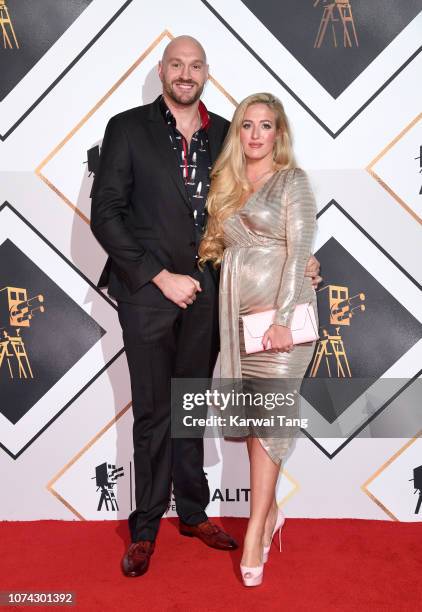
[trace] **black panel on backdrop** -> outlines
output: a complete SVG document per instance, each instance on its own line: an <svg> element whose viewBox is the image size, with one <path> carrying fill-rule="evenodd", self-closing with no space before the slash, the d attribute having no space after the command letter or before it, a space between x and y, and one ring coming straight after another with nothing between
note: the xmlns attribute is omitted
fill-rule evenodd
<svg viewBox="0 0 422 612"><path fill-rule="evenodd" d="M329 423L333 423L375 380L379 378L417 342L422 338L422 326L409 311L376 280L333 236L317 251L316 256L321 263L321 271L324 281L317 293L320 330L320 339L302 387L302 394L310 403ZM344 381L339 390L336 378Z"/></svg>
<svg viewBox="0 0 422 612"><path fill-rule="evenodd" d="M43 0L35 2L31 0L6 0L2 8L3 2L0 2L0 29L2 33L0 40L0 101L4 99L16 85L22 79L80 15L93 0Z"/></svg>
<svg viewBox="0 0 422 612"><path fill-rule="evenodd" d="M8 239L0 245L0 412L15 425L45 393L104 335L105 331L71 298L24 253L12 241Z"/></svg>
<svg viewBox="0 0 422 612"><path fill-rule="evenodd" d="M241 0L263 24L314 77L333 97L337 98L416 16L422 9L422 0L408 0L399 3L395 0L321 0L285 0L278 2L271 0Z"/></svg>

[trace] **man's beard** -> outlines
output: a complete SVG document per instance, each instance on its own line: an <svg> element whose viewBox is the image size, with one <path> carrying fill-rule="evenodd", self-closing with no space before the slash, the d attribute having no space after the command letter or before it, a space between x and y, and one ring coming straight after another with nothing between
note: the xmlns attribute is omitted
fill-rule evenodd
<svg viewBox="0 0 422 612"><path fill-rule="evenodd" d="M201 96L204 88L204 84L199 88L197 83L193 81L184 81L178 80L171 83L167 81L162 82L164 86L164 91L170 99L177 103L177 104L189 106L195 103ZM177 83L190 84L196 85L198 89L193 89L191 96L190 98L184 97L188 94L178 94L174 91L172 86Z"/></svg>

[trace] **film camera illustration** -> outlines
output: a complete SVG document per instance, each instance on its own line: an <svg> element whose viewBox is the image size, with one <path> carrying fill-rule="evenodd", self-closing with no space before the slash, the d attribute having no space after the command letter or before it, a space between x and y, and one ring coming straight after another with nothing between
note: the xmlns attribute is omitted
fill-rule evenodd
<svg viewBox="0 0 422 612"><path fill-rule="evenodd" d="M343 34L343 47L353 47L353 41L357 48L359 45L350 2L346 0L322 0L322 4L323 12L319 26L318 32L314 44L314 48L320 48L326 35L329 25L332 33L334 46L338 48L336 30L338 25ZM315 9L320 4L321 0L315 0L313 5Z"/></svg>
<svg viewBox="0 0 422 612"><path fill-rule="evenodd" d="M318 307L320 322L320 327L322 331L312 363L309 376L314 379L324 368L329 377L342 378L352 377L352 374L344 342L340 331L341 327L350 326L352 319L356 313L365 311L365 293L359 293L349 298L349 287L336 285L327 285L318 291Z"/></svg>
<svg viewBox="0 0 422 612"><path fill-rule="evenodd" d="M414 158L414 159L419 161L419 174L421 174L422 172L422 146L420 146L419 151L419 156ZM419 195L422 195L422 185L419 192Z"/></svg>
<svg viewBox="0 0 422 612"><path fill-rule="evenodd" d="M422 504L422 465L413 469L413 478L409 480L414 482L414 494L419 493L417 504L415 510L415 514L419 514L420 509Z"/></svg>
<svg viewBox="0 0 422 612"><path fill-rule="evenodd" d="M96 145L87 151L87 161L83 162L86 163L88 167L88 176L90 177L96 174L98 168L100 156L100 145Z"/></svg>
<svg viewBox="0 0 422 612"><path fill-rule="evenodd" d="M29 299L25 288L8 286L0 289L0 370L7 364L10 379L16 376L21 379L34 378L34 376L26 349L24 341L21 335L21 328L30 328L34 313L38 312L42 313L45 311L44 302L44 297L40 294Z"/></svg>
<svg viewBox="0 0 422 612"><path fill-rule="evenodd" d="M6 3L6 0L0 0L0 25L1 35L3 39L3 45L4 49L13 49L14 47L19 50L19 46L13 25Z"/></svg>
<svg viewBox="0 0 422 612"><path fill-rule="evenodd" d="M114 490L118 478L124 476L124 471L123 467L117 468L115 465L104 462L95 468L95 476L91 478L96 480L97 492L101 490L100 500L96 511L101 511L104 504L107 511L118 511L119 509Z"/></svg>

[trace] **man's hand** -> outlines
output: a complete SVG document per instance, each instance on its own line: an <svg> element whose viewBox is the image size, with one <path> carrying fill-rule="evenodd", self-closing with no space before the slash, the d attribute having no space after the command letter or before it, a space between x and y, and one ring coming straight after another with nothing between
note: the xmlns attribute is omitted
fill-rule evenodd
<svg viewBox="0 0 422 612"><path fill-rule="evenodd" d="M173 302L181 308L185 309L195 301L197 292L202 290L198 281L187 275L171 273L166 270L163 270L153 278L152 281L162 292L165 297Z"/></svg>
<svg viewBox="0 0 422 612"><path fill-rule="evenodd" d="M317 289L318 285L322 280L322 278L319 274L320 270L320 264L318 260L312 254L307 263L305 271L305 277L311 277L312 281L312 285L314 289Z"/></svg>

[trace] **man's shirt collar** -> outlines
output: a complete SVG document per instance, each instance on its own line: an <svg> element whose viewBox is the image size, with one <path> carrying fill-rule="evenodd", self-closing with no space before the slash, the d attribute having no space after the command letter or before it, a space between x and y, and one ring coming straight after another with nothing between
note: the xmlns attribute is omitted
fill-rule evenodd
<svg viewBox="0 0 422 612"><path fill-rule="evenodd" d="M174 116L171 112L166 103L162 94L159 100L160 109L164 119L165 119L166 123L176 127L176 120ZM198 111L199 111L201 122L200 130L201 129L207 130L210 126L211 120L210 116L206 107L202 101L199 101Z"/></svg>

